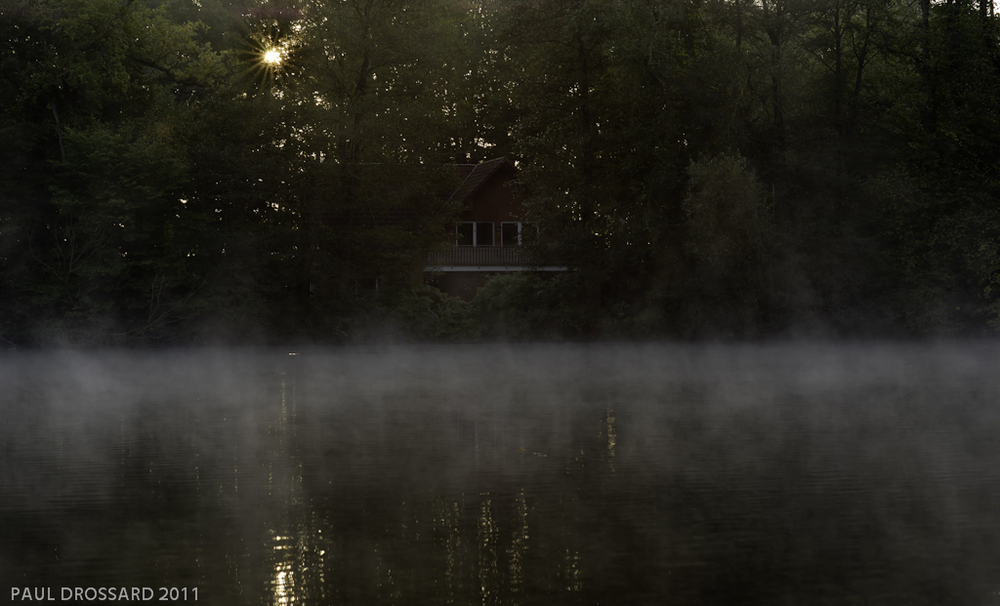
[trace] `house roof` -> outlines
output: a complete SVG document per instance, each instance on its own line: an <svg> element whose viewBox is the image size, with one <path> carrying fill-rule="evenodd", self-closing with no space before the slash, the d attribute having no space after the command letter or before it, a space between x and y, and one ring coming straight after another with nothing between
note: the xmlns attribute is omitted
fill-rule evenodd
<svg viewBox="0 0 1000 606"><path fill-rule="evenodd" d="M463 201L481 188L486 181L495 174L502 170L516 171L514 164L506 157L501 157L473 165L465 164L457 166L461 172L469 171L462 182L449 199Z"/></svg>
<svg viewBox="0 0 1000 606"><path fill-rule="evenodd" d="M360 208L351 213L346 208L314 210L314 217L325 225L343 227L348 223L349 217L353 225L371 227L400 226L411 228L418 226L420 218L416 209L406 206L394 207ZM505 157L501 157L475 164L461 164L449 165L455 168L462 179L461 184L447 199L462 202L482 189L493 176L506 172L512 176L517 174L517 170L512 161ZM384 195L393 191L394 185L382 183L376 186L379 193ZM365 165L381 170L382 164ZM442 197L448 194L441 191Z"/></svg>

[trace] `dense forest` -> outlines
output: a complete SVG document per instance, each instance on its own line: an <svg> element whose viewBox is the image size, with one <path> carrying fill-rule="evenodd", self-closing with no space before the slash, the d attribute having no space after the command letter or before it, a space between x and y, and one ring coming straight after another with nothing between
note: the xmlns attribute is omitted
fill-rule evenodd
<svg viewBox="0 0 1000 606"><path fill-rule="evenodd" d="M993 334L1000 325L1000 22L985 0L499 0L0 0L0 345L333 342L365 340L665 339ZM414 279L413 260L438 246L459 215L447 194L457 186L448 165L506 156L517 161L525 217L540 233L527 247L535 258L560 258L571 270L551 276L527 273L495 276L467 303ZM415 219L404 222L370 220L402 209Z"/></svg>

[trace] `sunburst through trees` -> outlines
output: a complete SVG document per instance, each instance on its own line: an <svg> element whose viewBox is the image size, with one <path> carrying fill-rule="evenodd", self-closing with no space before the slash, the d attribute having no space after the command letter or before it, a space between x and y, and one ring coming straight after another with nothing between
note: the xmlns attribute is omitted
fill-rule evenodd
<svg viewBox="0 0 1000 606"><path fill-rule="evenodd" d="M277 67L281 63L282 59L281 51L277 49L272 48L268 49L264 52L263 59L264 63L273 67Z"/></svg>
<svg viewBox="0 0 1000 606"><path fill-rule="evenodd" d="M287 19L265 18L251 25L252 31L249 37L245 54L248 65L247 72L253 75L261 87L271 87L288 72L294 51L297 46L301 28L300 24L292 23Z"/></svg>

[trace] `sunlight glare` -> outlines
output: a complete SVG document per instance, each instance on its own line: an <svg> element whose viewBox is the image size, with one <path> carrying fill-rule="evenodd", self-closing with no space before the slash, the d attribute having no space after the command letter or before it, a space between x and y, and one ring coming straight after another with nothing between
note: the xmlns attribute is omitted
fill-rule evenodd
<svg viewBox="0 0 1000 606"><path fill-rule="evenodd" d="M263 58L264 62L270 65L276 65L280 63L282 59L280 51L272 48L267 50L264 54Z"/></svg>

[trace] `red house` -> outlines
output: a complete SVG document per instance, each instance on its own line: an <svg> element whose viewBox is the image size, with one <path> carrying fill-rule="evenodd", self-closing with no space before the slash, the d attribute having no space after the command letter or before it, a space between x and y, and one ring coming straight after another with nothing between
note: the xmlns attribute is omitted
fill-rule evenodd
<svg viewBox="0 0 1000 606"><path fill-rule="evenodd" d="M531 228L523 222L521 202L508 183L517 177L517 169L510 159L503 157L476 164L456 165L462 181L450 198L463 204L464 208L448 249L444 251L430 253L425 270L426 281L448 293L470 300L491 274L524 271L565 271L565 267L537 267L530 264L522 248L523 239Z"/></svg>

